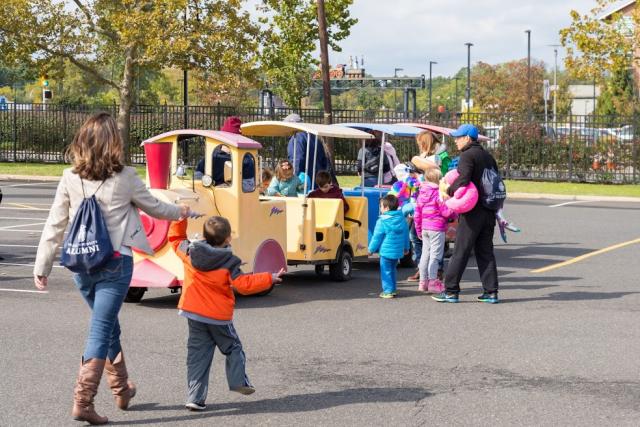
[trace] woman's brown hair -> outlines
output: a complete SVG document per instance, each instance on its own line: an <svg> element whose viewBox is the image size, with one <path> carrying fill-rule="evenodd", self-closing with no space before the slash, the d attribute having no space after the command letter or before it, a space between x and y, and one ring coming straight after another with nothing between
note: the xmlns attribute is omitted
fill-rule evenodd
<svg viewBox="0 0 640 427"><path fill-rule="evenodd" d="M118 131L116 122L109 113L96 113L88 118L76 133L73 141L66 151L66 159L73 164L73 172L78 174L81 178L94 181L99 181L107 179L115 173L123 171L124 165L124 156L123 143Z"/></svg>
<svg viewBox="0 0 640 427"><path fill-rule="evenodd" d="M416 137L416 141L420 154L427 153L429 156L434 154L440 142L431 131L425 131L420 133Z"/></svg>

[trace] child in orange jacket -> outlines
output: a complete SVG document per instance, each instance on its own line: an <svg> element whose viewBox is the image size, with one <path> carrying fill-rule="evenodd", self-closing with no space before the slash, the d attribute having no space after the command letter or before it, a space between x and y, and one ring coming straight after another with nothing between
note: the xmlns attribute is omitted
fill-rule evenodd
<svg viewBox="0 0 640 427"><path fill-rule="evenodd" d="M255 391L246 374L245 355L232 321L235 302L233 287L241 294L251 294L267 290L274 284L282 281L283 270L276 274L266 273L242 274L240 270L241 260L233 254L229 245L231 238L231 228L227 219L214 215L205 222L203 233L205 240L191 242L186 238L187 220L172 223L169 232L169 240L174 250L184 263L185 272L181 296L178 305L180 315L187 318L189 330L187 361L188 395L186 409L200 411L206 408L205 404L208 388L208 377L216 345L226 357L226 374L230 390L247 395Z"/></svg>

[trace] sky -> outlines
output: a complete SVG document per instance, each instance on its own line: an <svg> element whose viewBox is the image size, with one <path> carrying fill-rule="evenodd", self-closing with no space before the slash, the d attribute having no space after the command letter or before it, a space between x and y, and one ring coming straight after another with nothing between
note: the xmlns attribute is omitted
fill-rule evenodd
<svg viewBox="0 0 640 427"><path fill-rule="evenodd" d="M569 25L571 21L569 14L573 8L582 14L588 13L596 4L595 0L361 0L354 0L350 13L360 21L352 29L349 37L341 42L342 52L330 52L329 56L331 65L349 63L349 56L364 56L366 73L375 76L392 76L395 68L404 68L398 75L414 76L429 75L429 60L438 62L433 67L433 76L453 76L461 67L466 67L467 57L466 42L471 42L471 64L481 61L494 64L527 57L527 36L524 30L531 30L531 58L544 61L549 69L554 65L554 48L547 45L559 44L559 30ZM558 47L558 66L563 69L564 48ZM258 0L249 0L247 8Z"/></svg>

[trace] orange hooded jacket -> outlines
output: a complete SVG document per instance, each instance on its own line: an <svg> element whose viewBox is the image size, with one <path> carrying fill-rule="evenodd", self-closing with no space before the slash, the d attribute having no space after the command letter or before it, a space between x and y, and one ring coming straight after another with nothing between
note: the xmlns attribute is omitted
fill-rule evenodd
<svg viewBox="0 0 640 427"><path fill-rule="evenodd" d="M239 267L241 263L240 259L233 254L230 248L213 247L205 241L190 242L186 237L187 219L171 223L168 239L174 250L184 263L185 274L178 308L185 311L209 318L223 321L232 320L235 303L235 299L232 287L242 294L253 294L269 289L273 283L271 273L241 274Z"/></svg>

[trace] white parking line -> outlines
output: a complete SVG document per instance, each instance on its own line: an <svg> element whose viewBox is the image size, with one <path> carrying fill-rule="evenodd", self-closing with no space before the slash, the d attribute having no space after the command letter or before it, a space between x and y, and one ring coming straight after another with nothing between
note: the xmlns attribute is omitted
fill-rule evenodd
<svg viewBox="0 0 640 427"><path fill-rule="evenodd" d="M50 211L50 209L39 208L23 207L7 207L4 206L0 207L1 210L17 210L36 211Z"/></svg>
<svg viewBox="0 0 640 427"><path fill-rule="evenodd" d="M12 263L8 263L0 262L0 265L15 266L34 267L34 264L28 264ZM59 265L54 265L51 267L56 268L64 268L63 266Z"/></svg>
<svg viewBox="0 0 640 427"><path fill-rule="evenodd" d="M46 294L50 293L48 291L44 291L28 290L12 289L0 288L0 291L11 292L16 292L31 293Z"/></svg>
<svg viewBox="0 0 640 427"><path fill-rule="evenodd" d="M52 202L47 203L35 202L30 202L22 204L21 203L13 202L8 202L10 196L8 195L6 195L8 204L19 205L23 205L29 207L32 205L45 206L51 206L52 204Z"/></svg>
<svg viewBox="0 0 640 427"><path fill-rule="evenodd" d="M15 184L7 185L3 185L3 188L10 187L19 187L26 186L45 185L53 185L57 186L59 182L55 181L48 181L46 182L41 182L27 183Z"/></svg>
<svg viewBox="0 0 640 427"><path fill-rule="evenodd" d="M34 223L26 224L20 224L11 226L1 227L0 226L0 231L7 231L10 229L24 227L39 225L43 225L47 222L45 221L43 222Z"/></svg>
<svg viewBox="0 0 640 427"><path fill-rule="evenodd" d="M570 201L572 202L567 202L554 205L548 206L548 207L552 208L565 206L568 205L582 203L586 203L590 201Z"/></svg>
<svg viewBox="0 0 640 427"><path fill-rule="evenodd" d="M43 231L41 230L21 230L9 229L5 229L7 230L2 230L0 231L9 232L21 232L36 233L40 233Z"/></svg>
<svg viewBox="0 0 640 427"><path fill-rule="evenodd" d="M13 217L1 217L0 215L0 220L42 220L46 221L47 218L25 217L21 217L19 218Z"/></svg>

